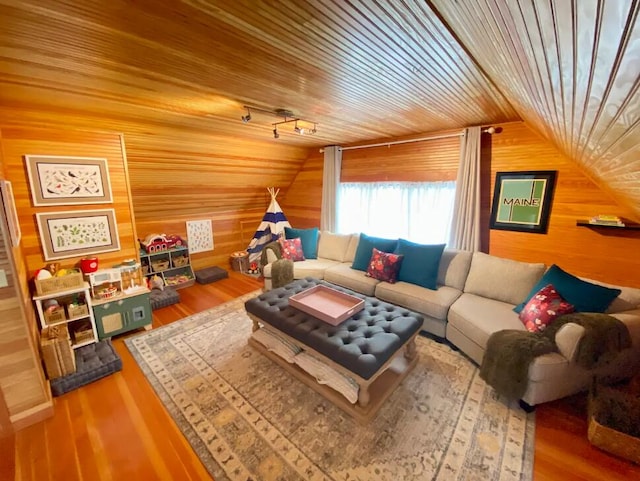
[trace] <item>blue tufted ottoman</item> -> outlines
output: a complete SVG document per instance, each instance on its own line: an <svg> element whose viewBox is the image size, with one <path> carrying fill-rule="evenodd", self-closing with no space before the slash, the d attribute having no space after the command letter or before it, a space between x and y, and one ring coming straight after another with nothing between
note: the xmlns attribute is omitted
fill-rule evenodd
<svg viewBox="0 0 640 481"><path fill-rule="evenodd" d="M354 380L358 385L358 402L352 405L331 389L319 384L305 372L250 339L251 345L289 371L295 376L361 421L366 421L373 417L385 400L417 363L415 341L423 322L423 316L403 308L318 279L307 278L294 281L282 287L268 291L246 302L245 309L254 322L254 331L266 326L307 352L327 363L330 367ZM337 326L333 326L289 305L288 297L319 284L325 285L365 300L364 309Z"/></svg>

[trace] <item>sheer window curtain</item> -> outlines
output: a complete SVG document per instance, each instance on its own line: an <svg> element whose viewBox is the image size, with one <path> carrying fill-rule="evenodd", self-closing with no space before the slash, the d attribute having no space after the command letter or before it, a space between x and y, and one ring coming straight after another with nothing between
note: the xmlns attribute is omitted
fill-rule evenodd
<svg viewBox="0 0 640 481"><path fill-rule="evenodd" d="M342 152L339 146L330 146L324 148L323 182L320 229L332 232L336 232L337 226L337 207L339 204L339 199L340 193L338 188L340 180L342 157Z"/></svg>
<svg viewBox="0 0 640 481"><path fill-rule="evenodd" d="M339 183L339 201L337 232L344 233L364 232L369 235L391 238L401 237L414 242L427 244L448 243L456 188L456 182L442 182L409 183L399 182L369 183Z"/></svg>
<svg viewBox="0 0 640 481"><path fill-rule="evenodd" d="M460 162L456 182L457 186L449 247L463 250L476 251L480 250L480 150L481 127L472 127L464 130L464 134L461 138Z"/></svg>

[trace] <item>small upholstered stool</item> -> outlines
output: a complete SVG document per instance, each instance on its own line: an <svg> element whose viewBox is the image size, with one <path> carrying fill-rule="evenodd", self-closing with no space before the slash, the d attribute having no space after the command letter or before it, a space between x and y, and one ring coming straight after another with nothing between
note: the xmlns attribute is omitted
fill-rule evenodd
<svg viewBox="0 0 640 481"><path fill-rule="evenodd" d="M225 270L217 266L213 266L195 271L196 281L200 284L207 284L228 277L228 272Z"/></svg>
<svg viewBox="0 0 640 481"><path fill-rule="evenodd" d="M169 287L165 287L164 290L156 289L152 289L150 293L150 301L152 310L154 310L174 304L179 303L180 301L180 297L178 293L175 289Z"/></svg>
<svg viewBox="0 0 640 481"><path fill-rule="evenodd" d="M52 379L50 383L53 396L59 396L65 393L83 386L122 369L122 361L112 345L110 340L104 340L99 342L81 347L75 350L76 366L76 372L68 375Z"/></svg>

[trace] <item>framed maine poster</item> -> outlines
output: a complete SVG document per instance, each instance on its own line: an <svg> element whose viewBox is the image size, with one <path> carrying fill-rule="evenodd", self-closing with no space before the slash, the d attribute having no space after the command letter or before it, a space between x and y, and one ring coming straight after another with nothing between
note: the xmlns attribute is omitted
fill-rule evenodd
<svg viewBox="0 0 640 481"><path fill-rule="evenodd" d="M494 191L490 228L535 233L546 233L548 225L557 171L523 171L521 172L497 172Z"/></svg>
<svg viewBox="0 0 640 481"><path fill-rule="evenodd" d="M33 206L70 205L112 203L112 197L107 160L106 158L49 156L41 155L26 155L25 160L29 181Z"/></svg>

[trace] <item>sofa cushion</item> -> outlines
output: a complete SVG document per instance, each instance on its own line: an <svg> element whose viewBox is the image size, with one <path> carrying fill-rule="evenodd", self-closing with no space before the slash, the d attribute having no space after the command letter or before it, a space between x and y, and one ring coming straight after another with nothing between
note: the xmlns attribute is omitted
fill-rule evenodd
<svg viewBox="0 0 640 481"><path fill-rule="evenodd" d="M508 303L469 293L463 293L453 304L449 310L448 317L448 325L454 326L477 345L484 349L491 334L497 331L507 329L526 330L513 309L513 304Z"/></svg>
<svg viewBox="0 0 640 481"><path fill-rule="evenodd" d="M281 246L282 258L285 259L291 260L295 262L300 261L304 261L305 257L303 252L301 240L300 238L287 239L279 238L279 242Z"/></svg>
<svg viewBox="0 0 640 481"><path fill-rule="evenodd" d="M318 239L318 229L317 227L306 229L298 229L289 227L285 227L285 239L291 239L299 237L301 239L304 255L306 259L317 259Z"/></svg>
<svg viewBox="0 0 640 481"><path fill-rule="evenodd" d="M318 257L333 260L340 262L345 262L347 254L352 235L347 235L335 234L328 231L321 231L318 243Z"/></svg>
<svg viewBox="0 0 640 481"><path fill-rule="evenodd" d="M548 284L537 292L527 303L519 314L519 318L523 323L526 329L531 332L541 332L545 330L548 325L561 315L572 313L575 309L573 305L564 300L552 284Z"/></svg>
<svg viewBox="0 0 640 481"><path fill-rule="evenodd" d="M595 284L582 280L577 277L570 274L563 270L558 266L554 264L548 270L540 280L534 285L521 303L513 309L517 312L520 312L526 303L543 287L548 284L552 284L563 298L575 306L575 312L605 312L614 299L621 293L621 289L614 289Z"/></svg>
<svg viewBox="0 0 640 481"><path fill-rule="evenodd" d="M397 239L387 239L368 236L367 234L361 233L352 266L355 269L362 271L366 271L374 248L384 252L392 252L396 249L397 243Z"/></svg>
<svg viewBox="0 0 640 481"><path fill-rule="evenodd" d="M588 279L584 279L582 280L610 288L617 288L621 290L620 294L616 297L605 312L609 314L632 310L640 308L640 289L637 288L618 286Z"/></svg>
<svg viewBox="0 0 640 481"><path fill-rule="evenodd" d="M341 264L336 261L325 259L305 259L307 260L296 262L294 264L294 279L301 279L307 277L312 277L320 279L323 279L325 271L332 266ZM263 269L263 274L265 278L272 278L271 274L272 264L266 264Z"/></svg>
<svg viewBox="0 0 640 481"><path fill-rule="evenodd" d="M437 288L437 280L440 261L445 245L446 244L429 245L413 243L405 239L399 239L396 251L398 254L402 254L405 258L400 268L398 280L414 284L434 290Z"/></svg>
<svg viewBox="0 0 640 481"><path fill-rule="evenodd" d="M347 263L342 263L331 266L324 272L324 279L329 282L345 287L369 296L373 296L375 291L376 285L380 283L379 280L366 276L365 272L354 269Z"/></svg>
<svg viewBox="0 0 640 481"><path fill-rule="evenodd" d="M464 287L470 267L472 256L472 252L468 251L453 249L445 249L442 254L438 271L437 284L442 285L449 286L462 291Z"/></svg>
<svg viewBox="0 0 640 481"><path fill-rule="evenodd" d="M351 234L351 236L344 262L353 263L356 253L359 242L360 236L359 234Z"/></svg>
<svg viewBox="0 0 640 481"><path fill-rule="evenodd" d="M452 304L461 294L461 290L446 286L441 286L436 290L429 289L416 285L400 281L395 284L391 284L383 282L376 286L375 295L380 299L409 309L442 321L446 320L449 309Z"/></svg>
<svg viewBox="0 0 640 481"><path fill-rule="evenodd" d="M498 257L474 251L468 276L465 284L464 291L473 294L513 304L519 304L526 296L527 300L543 286L539 287L529 295L532 289L544 274L545 265L541 263L527 263Z"/></svg>
<svg viewBox="0 0 640 481"><path fill-rule="evenodd" d="M386 253L374 248L367 271L365 275L372 278L391 283L395 283L403 260L403 255L400 254Z"/></svg>

